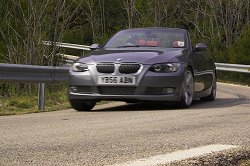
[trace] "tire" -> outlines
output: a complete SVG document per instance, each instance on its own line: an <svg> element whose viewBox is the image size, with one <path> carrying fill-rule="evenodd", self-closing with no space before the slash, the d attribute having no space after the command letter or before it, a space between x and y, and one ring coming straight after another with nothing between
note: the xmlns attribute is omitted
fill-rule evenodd
<svg viewBox="0 0 250 166"><path fill-rule="evenodd" d="M181 101L180 99L179 106L182 108L187 108L192 104L194 93L194 80L192 72L189 68L185 71L183 85L182 94Z"/></svg>
<svg viewBox="0 0 250 166"><path fill-rule="evenodd" d="M214 101L216 97L217 85L217 81L215 73L214 76L212 86L211 92L209 96L204 97L200 98L202 101Z"/></svg>
<svg viewBox="0 0 250 166"><path fill-rule="evenodd" d="M94 101L88 101L73 99L69 99L71 105L73 109L77 110L78 111L90 111L96 104L96 102Z"/></svg>

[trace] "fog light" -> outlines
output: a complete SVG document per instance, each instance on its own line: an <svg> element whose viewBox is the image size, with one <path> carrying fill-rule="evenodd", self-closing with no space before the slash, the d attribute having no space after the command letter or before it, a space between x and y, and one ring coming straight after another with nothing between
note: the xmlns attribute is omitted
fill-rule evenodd
<svg viewBox="0 0 250 166"><path fill-rule="evenodd" d="M76 86L71 86L70 89L71 92L76 93L78 92L78 90Z"/></svg>
<svg viewBox="0 0 250 166"><path fill-rule="evenodd" d="M175 89L173 88L164 88L163 90L163 94L165 94L170 95L174 93Z"/></svg>

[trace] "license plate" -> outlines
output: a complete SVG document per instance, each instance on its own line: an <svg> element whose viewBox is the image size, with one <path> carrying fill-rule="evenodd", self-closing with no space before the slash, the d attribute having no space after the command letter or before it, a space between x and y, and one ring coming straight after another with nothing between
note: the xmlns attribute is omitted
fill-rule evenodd
<svg viewBox="0 0 250 166"><path fill-rule="evenodd" d="M136 80L135 77L131 76L99 76L98 79L98 84L101 85L134 85L136 84Z"/></svg>

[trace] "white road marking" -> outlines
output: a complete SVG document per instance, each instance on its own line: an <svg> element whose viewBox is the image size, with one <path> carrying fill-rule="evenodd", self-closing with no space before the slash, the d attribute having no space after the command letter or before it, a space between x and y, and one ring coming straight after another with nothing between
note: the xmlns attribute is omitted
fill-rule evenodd
<svg viewBox="0 0 250 166"><path fill-rule="evenodd" d="M223 145L217 144L219 145L209 145L201 147L195 148L194 148L187 150L178 151L170 153L163 155L153 156L148 158L140 159L134 161L130 161L123 163L111 165L114 166L154 166L160 164L164 164L169 163L175 161L185 160L186 159L200 156L209 154L215 152L217 152L234 148L236 148L239 146L227 145Z"/></svg>

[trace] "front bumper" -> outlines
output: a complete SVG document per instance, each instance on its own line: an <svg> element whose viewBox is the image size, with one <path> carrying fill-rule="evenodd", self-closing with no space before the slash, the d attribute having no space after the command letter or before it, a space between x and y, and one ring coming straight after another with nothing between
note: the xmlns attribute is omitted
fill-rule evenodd
<svg viewBox="0 0 250 166"><path fill-rule="evenodd" d="M129 100L148 101L178 101L181 99L184 76L185 66L186 65L182 64L177 72L167 73L157 73L148 71L150 66L144 65L142 70L139 73L132 75L136 77L136 85L132 86L110 85L112 86L104 85L101 86L97 84L97 78L100 74L94 70L95 67L90 68L90 70L85 72L74 72L70 71L69 86L68 95L69 93L69 99L73 99L94 100L98 101L103 100L116 100L125 101Z"/></svg>

